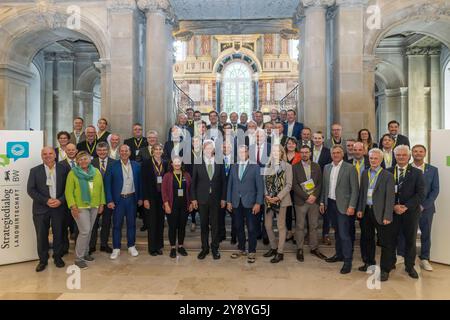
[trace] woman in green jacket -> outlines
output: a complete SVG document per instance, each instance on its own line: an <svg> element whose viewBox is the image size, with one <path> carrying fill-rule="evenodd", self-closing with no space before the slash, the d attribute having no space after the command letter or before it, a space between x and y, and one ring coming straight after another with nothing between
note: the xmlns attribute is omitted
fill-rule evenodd
<svg viewBox="0 0 450 320"><path fill-rule="evenodd" d="M93 257L89 255L89 244L91 232L97 216L103 212L105 201L105 197L103 179L100 171L91 165L91 156L86 152L83 151L78 153L76 158L77 166L73 167L68 175L66 184L65 195L67 203L76 222L79 230L79 234L76 243L75 251L76 255L75 264L82 269L87 269L86 261L94 261Z"/></svg>

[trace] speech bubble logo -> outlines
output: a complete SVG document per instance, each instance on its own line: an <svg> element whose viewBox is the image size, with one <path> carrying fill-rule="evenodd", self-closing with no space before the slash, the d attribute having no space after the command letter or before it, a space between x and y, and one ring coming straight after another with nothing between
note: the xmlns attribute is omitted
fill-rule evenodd
<svg viewBox="0 0 450 320"><path fill-rule="evenodd" d="M7 151L7 157L16 161L19 159L24 158L28 158L29 156L29 143L27 142L8 142L6 147Z"/></svg>
<svg viewBox="0 0 450 320"><path fill-rule="evenodd" d="M10 163L10 159L6 156L8 155L2 154L0 156L0 167L5 167L9 165Z"/></svg>

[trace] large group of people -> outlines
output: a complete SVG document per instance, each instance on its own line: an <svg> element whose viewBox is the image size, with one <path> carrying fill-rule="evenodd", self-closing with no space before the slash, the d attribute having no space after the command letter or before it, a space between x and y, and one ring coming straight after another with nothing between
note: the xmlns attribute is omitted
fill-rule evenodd
<svg viewBox="0 0 450 320"><path fill-rule="evenodd" d="M100 250L109 254L111 259L117 259L121 253L123 224L126 219L127 252L134 257L139 255L136 245L136 220L139 216L143 221L142 231L148 232L148 253L152 256L163 255L165 222L167 221L171 258L188 255L184 242L189 216L193 232L199 217L201 233L201 249L197 258L203 260L211 253L213 259L220 259L220 244L227 239L225 219L229 213L232 223L230 241L238 249L231 255L232 259L246 258L248 263L255 263L258 240L270 249L262 255L273 263L283 262L285 242L290 241L297 245L296 258L300 263L305 260L305 246L309 246L310 254L329 263L342 262L341 274L351 273L356 237L356 219L361 229L360 245L362 265L358 269L363 272L376 263L376 246L381 247L381 281L388 280L390 271L403 261L409 277L419 278L415 267L417 230L421 230L421 251L419 255L421 268L430 271L431 224L435 209L434 204L439 192L438 168L424 162L427 152L424 145L411 146L408 137L399 134L400 124L394 120L389 122L388 130L377 145L368 129L360 129L356 138L343 139L343 127L337 122L330 127L331 137L326 140L322 131L314 131L298 122L295 110L272 110L266 123L262 111L255 111L250 121L247 114L208 112L209 124L203 121L201 112L189 108L178 115L176 123L167 133L149 130L145 138L140 123L132 125L132 137L122 142L119 134L108 132L108 119L101 118L96 125L85 125L82 117L74 119L72 132L61 131L57 134L58 146L44 147L41 154L43 164L31 169L28 184L28 193L33 200L33 219L36 230L39 259L36 271L44 271L49 259L49 231L51 225L53 240L53 256L56 267L64 267L63 256L68 253L70 240L75 240L75 264L83 270L93 261L100 229ZM320 242L331 246L330 230L334 230L335 254L327 258L319 249ZM112 227L112 247L108 244ZM277 236L273 231L276 219ZM319 238L319 223L323 232Z"/></svg>

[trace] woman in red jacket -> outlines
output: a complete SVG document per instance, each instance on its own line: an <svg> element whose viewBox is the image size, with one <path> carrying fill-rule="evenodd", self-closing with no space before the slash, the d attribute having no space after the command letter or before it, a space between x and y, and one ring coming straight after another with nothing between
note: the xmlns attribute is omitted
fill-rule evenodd
<svg viewBox="0 0 450 320"><path fill-rule="evenodd" d="M166 214L169 227L168 234L171 247L170 256L172 258L176 258L177 254L176 243L178 234L178 251L182 256L186 256L187 252L183 246L185 235L185 230L187 222L188 212L192 212L192 207L190 197L191 177L188 172L184 171L182 167L182 161L181 157L174 157L171 164L173 170L166 173L163 178L162 185L162 197L164 209Z"/></svg>

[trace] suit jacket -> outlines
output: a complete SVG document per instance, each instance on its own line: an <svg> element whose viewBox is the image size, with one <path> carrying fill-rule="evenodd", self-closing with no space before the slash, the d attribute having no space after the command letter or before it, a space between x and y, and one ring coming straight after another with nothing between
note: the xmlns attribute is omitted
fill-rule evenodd
<svg viewBox="0 0 450 320"><path fill-rule="evenodd" d="M406 169L405 178L402 184L398 186L398 190L396 197L396 204L401 204L405 205L408 209L404 214L411 212L420 212L420 206L425 199L425 181L424 176L421 170L413 167L409 164ZM388 169L388 171L395 175L396 166ZM397 184L397 181L394 182ZM398 173L397 178L398 180Z"/></svg>
<svg viewBox="0 0 450 320"><path fill-rule="evenodd" d="M359 192L359 185L357 173L356 169L350 164L343 161L338 176L335 191L337 208L341 214L346 214L347 209L350 207L357 208L357 204ZM330 177L332 169L333 164L331 163L325 166L323 174L323 187L322 198L321 202L328 206L328 198L330 183Z"/></svg>
<svg viewBox="0 0 450 320"><path fill-rule="evenodd" d="M406 145L410 147L410 143L409 138L403 135L399 134L398 134L394 144L394 146L402 145ZM382 146L382 140L380 140L379 146Z"/></svg>
<svg viewBox="0 0 450 320"><path fill-rule="evenodd" d="M425 164L424 179L425 177L425 199L422 204L423 208L422 214L430 214L435 213L436 209L435 208L435 201L439 194L439 179L438 168L428 164Z"/></svg>
<svg viewBox="0 0 450 320"><path fill-rule="evenodd" d="M325 141L324 146L331 150L331 148L332 148L334 144L333 143L333 138L330 138ZM344 148L344 152L348 151L346 149L346 141L345 139L341 137L341 141L340 145Z"/></svg>
<svg viewBox="0 0 450 320"><path fill-rule="evenodd" d="M172 152L174 148L174 142L172 141L167 141L164 146L164 157L167 161L171 161L172 157ZM177 154L181 157L183 157L183 161L186 162L184 158L184 150L191 150L191 146L186 143L187 142L181 141L180 144L179 150L179 154Z"/></svg>
<svg viewBox="0 0 450 320"><path fill-rule="evenodd" d="M322 171L323 172L325 165L326 165L332 162L331 154L329 149L324 146L323 146L317 163L318 163ZM311 160L313 160L313 149L311 152Z"/></svg>
<svg viewBox="0 0 450 320"><path fill-rule="evenodd" d="M139 149L139 153L136 157L136 161L141 162L145 161L143 160L148 160L152 157L150 152L149 150L149 146L145 146L147 147L142 147Z"/></svg>
<svg viewBox="0 0 450 320"><path fill-rule="evenodd" d="M366 155L364 155L364 167L362 168L360 168L360 176L361 178L364 171L364 170L371 168L370 167L369 157ZM345 159L343 160L353 165L353 160L355 159Z"/></svg>
<svg viewBox="0 0 450 320"><path fill-rule="evenodd" d="M292 136L296 138L298 140L300 140L301 134L302 129L303 131L303 123L297 122L295 122L294 127L292 132ZM283 134L287 136L288 134L288 123L285 123L284 125L284 129Z"/></svg>
<svg viewBox="0 0 450 320"><path fill-rule="evenodd" d="M214 173L212 179L210 180L208 175L206 163L199 164L193 165L193 170L191 190L191 200L197 200L199 204L207 204L210 197L214 202L218 203L222 200L226 201L226 179L224 169L224 164L214 163ZM211 193L209 192L211 189Z"/></svg>
<svg viewBox="0 0 450 320"><path fill-rule="evenodd" d="M169 171L164 175L162 185L162 197L163 203L168 202L171 209L173 209L174 192L173 188L173 184L174 176L172 171ZM186 191L185 195L186 203L186 208L188 208L191 202L190 196L191 190L190 192L191 186L191 177L189 173L185 171L183 173L183 178L185 179L186 183Z"/></svg>
<svg viewBox="0 0 450 320"><path fill-rule="evenodd" d="M309 194L305 192L305 191L301 185L303 182L307 181L306 174L302 162L300 162L293 166L293 196L294 204L298 206L302 206L306 203L304 202L309 198ZM320 198L322 187L322 172L320 167L318 163L311 162L311 178L314 182L315 188L312 194L317 198L315 203L320 203Z"/></svg>
<svg viewBox="0 0 450 320"><path fill-rule="evenodd" d="M268 162L270 158L271 150L271 144L266 142L264 144L263 150L261 155L260 153L260 162L257 163L257 149L258 147L256 143L249 146L249 154L250 162L253 163L257 164L261 167L265 167L265 166Z"/></svg>
<svg viewBox="0 0 450 320"><path fill-rule="evenodd" d="M105 131L99 139L97 135L97 141L100 142L108 142L108 138L111 133L107 131Z"/></svg>
<svg viewBox="0 0 450 320"><path fill-rule="evenodd" d="M142 161L141 168L142 189L143 195L143 200L149 200L150 202L155 201L157 197L161 197L161 192L158 192L157 185L157 173L156 173L151 159L147 159ZM168 170L168 162L162 158L163 176Z"/></svg>
<svg viewBox="0 0 450 320"><path fill-rule="evenodd" d="M142 140L140 144L137 142L136 141L134 137L127 139L124 142L124 144L128 145L130 148L131 155L130 156L130 160L134 160L133 161L137 160L136 157L136 151L139 151L140 148L143 148L148 146L147 138L146 137L142 137Z"/></svg>
<svg viewBox="0 0 450 320"><path fill-rule="evenodd" d="M239 179L239 164L232 165L228 182L227 191L227 202L232 204L232 208L238 208L241 200L242 204L245 208L251 208L256 204L264 205L264 184L260 166L256 164L251 164L249 161L244 172L242 180Z"/></svg>
<svg viewBox="0 0 450 320"><path fill-rule="evenodd" d="M32 210L32 214L37 215L45 214L53 210L58 210L65 211L67 207L65 197L65 190L66 180L69 170L65 166L60 163L55 163L56 183L56 198L62 203L59 207L55 209L50 208L47 204L47 202L50 198L50 193L49 188L47 185L47 179L44 164L41 164L31 169L30 172L27 184L27 193L33 199Z"/></svg>
<svg viewBox="0 0 450 320"><path fill-rule="evenodd" d="M96 146L98 143L98 141L94 142L93 144L89 144L86 140L77 144L77 149L80 153L80 151L84 151L88 152L91 156L95 158L98 157L96 150ZM88 150L92 150L92 153Z"/></svg>
<svg viewBox="0 0 450 320"><path fill-rule="evenodd" d="M106 172L111 168L114 163L118 161L108 157L106 168L105 174L104 172L103 174L100 168L100 159L98 158L94 158L92 161L92 165L100 171L100 173L102 173L103 178L105 181Z"/></svg>
<svg viewBox="0 0 450 320"><path fill-rule="evenodd" d="M395 202L395 184L393 175L383 168L378 177L374 187L372 196L373 210L377 223L383 226L383 219L393 222L393 210ZM365 212L367 201L367 196L369 184L369 178L368 174L369 170L365 170L362 175L360 189L357 211Z"/></svg>
<svg viewBox="0 0 450 320"><path fill-rule="evenodd" d="M283 188L279 192L276 196L281 200L280 205L282 207L287 207L292 205L291 193L293 181L293 177L292 166L288 163L284 161L280 163L283 171L284 169L285 175L285 183ZM265 171L265 176L267 177L269 175L273 174L273 172L271 168L267 167ZM265 195L269 195L268 193L266 181L265 182Z"/></svg>
<svg viewBox="0 0 450 320"><path fill-rule="evenodd" d="M105 184L106 201L107 203L114 202L116 206L122 199L120 195L123 187L123 174L121 161L120 160L113 163L110 168L106 173L104 186ZM139 163L131 160L131 165L133 173L133 177L135 192L134 199L137 205L138 200L142 200L141 168Z"/></svg>
<svg viewBox="0 0 450 320"><path fill-rule="evenodd" d="M71 132L70 135L70 143L77 145L78 143L86 140L86 136L84 131L83 131L77 144L75 133L74 135L74 132Z"/></svg>
<svg viewBox="0 0 450 320"><path fill-rule="evenodd" d="M304 142L307 142L308 143L304 143L303 139L302 141L301 138L298 143L299 143L299 147L303 147L301 146L306 145L312 150L312 149L314 146L314 144L312 140L307 141Z"/></svg>
<svg viewBox="0 0 450 320"><path fill-rule="evenodd" d="M69 162L71 161L67 158L66 159L58 162L60 164L64 166L68 172L72 169L72 168ZM75 164L76 166L76 162L74 158Z"/></svg>
<svg viewBox="0 0 450 320"><path fill-rule="evenodd" d="M396 162L395 156L393 150L391 150L391 155L392 159L391 164L391 168L394 168L395 167L397 163ZM386 168L386 164L384 160L384 158L381 165L384 169L388 169L390 168Z"/></svg>

